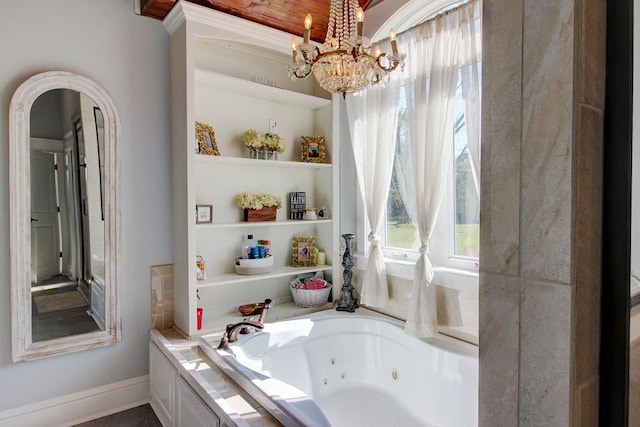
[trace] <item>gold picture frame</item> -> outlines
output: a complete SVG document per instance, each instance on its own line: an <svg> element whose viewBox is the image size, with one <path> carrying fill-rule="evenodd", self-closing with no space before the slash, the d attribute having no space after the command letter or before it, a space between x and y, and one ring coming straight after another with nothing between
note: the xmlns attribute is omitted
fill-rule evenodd
<svg viewBox="0 0 640 427"><path fill-rule="evenodd" d="M316 266L317 264L318 251L316 243L316 236L298 236L293 238L292 251L292 264L294 267L301 266Z"/></svg>
<svg viewBox="0 0 640 427"><path fill-rule="evenodd" d="M301 136L301 159L303 162L320 163L326 163L326 153L325 138L321 136Z"/></svg>
<svg viewBox="0 0 640 427"><path fill-rule="evenodd" d="M215 134L212 126L197 121L195 122L197 145L198 143L198 153L200 154L220 156L220 154L215 137Z"/></svg>

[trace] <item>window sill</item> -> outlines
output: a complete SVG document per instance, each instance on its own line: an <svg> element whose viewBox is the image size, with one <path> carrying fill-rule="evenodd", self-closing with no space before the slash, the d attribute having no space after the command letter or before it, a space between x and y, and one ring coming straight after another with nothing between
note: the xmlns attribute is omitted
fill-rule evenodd
<svg viewBox="0 0 640 427"><path fill-rule="evenodd" d="M434 264L434 270L435 276L433 282L438 286L477 294L479 289L479 275L477 271L474 271L438 266ZM385 267L387 272L387 276L395 277L412 281L414 276L415 261L393 259L385 258ZM356 268L363 270L366 269L368 258L365 254L355 254L356 262Z"/></svg>

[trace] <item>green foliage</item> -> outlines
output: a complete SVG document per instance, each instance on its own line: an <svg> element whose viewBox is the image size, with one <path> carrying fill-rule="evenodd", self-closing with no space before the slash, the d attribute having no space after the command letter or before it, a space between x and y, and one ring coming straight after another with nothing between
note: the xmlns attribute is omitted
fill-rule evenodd
<svg viewBox="0 0 640 427"><path fill-rule="evenodd" d="M462 256L477 257L479 256L479 224L456 224L456 238L455 243L456 251L456 255Z"/></svg>
<svg viewBox="0 0 640 427"><path fill-rule="evenodd" d="M387 223L387 246L415 250L419 249L420 245L417 228L414 224L399 224L395 221ZM479 251L479 224L456 224L455 243L456 255L461 256L478 257Z"/></svg>
<svg viewBox="0 0 640 427"><path fill-rule="evenodd" d="M407 249L414 250L418 250L420 246L420 243L416 225L409 223L400 224L395 221L387 223L387 246Z"/></svg>

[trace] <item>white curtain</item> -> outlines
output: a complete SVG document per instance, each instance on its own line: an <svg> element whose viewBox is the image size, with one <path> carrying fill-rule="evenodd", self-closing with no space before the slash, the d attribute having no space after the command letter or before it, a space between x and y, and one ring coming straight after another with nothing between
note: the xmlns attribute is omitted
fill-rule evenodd
<svg viewBox="0 0 640 427"><path fill-rule="evenodd" d="M358 184L365 205L371 232L368 237L370 243L367 266L362 282L362 288L360 294L360 302L366 306L383 307L388 303L388 291L386 277L386 271L378 234L384 220L392 171L397 128L398 104L398 86L393 83L385 87L372 87L359 94L346 96L347 112L355 161Z"/></svg>
<svg viewBox="0 0 640 427"><path fill-rule="evenodd" d="M416 263L409 311L405 329L408 333L420 337L431 337L437 334L436 292L432 282L434 275L433 267L428 256L428 242L434 227L452 162L454 103L464 35L464 27L470 25L469 16L473 16L477 0L473 1L447 12L400 35L398 39L400 50L407 53L407 67L403 75L403 81L406 92L409 127L410 154L412 165L412 175L405 178L410 192L415 195L415 218L421 242L420 255Z"/></svg>

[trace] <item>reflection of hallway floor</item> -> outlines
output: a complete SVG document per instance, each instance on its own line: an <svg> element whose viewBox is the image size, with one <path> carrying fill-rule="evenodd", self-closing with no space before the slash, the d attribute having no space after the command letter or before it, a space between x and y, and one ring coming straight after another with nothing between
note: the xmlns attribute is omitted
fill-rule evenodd
<svg viewBox="0 0 640 427"><path fill-rule="evenodd" d="M77 287L75 283L73 285L55 288L32 293L32 340L33 342L86 333L100 330L91 316L87 314L88 304L82 307L39 314L35 309L35 305L33 301L33 297L43 295L49 295L71 291L76 292Z"/></svg>
<svg viewBox="0 0 640 427"><path fill-rule="evenodd" d="M59 288L67 286L76 284L77 282L72 280L66 275L59 274L49 278L41 281L37 283L33 283L31 288L32 292Z"/></svg>

